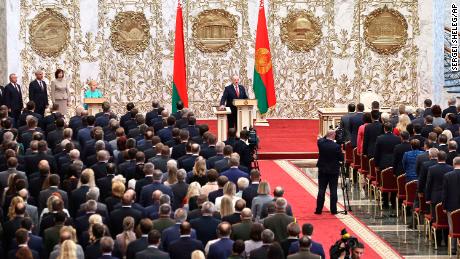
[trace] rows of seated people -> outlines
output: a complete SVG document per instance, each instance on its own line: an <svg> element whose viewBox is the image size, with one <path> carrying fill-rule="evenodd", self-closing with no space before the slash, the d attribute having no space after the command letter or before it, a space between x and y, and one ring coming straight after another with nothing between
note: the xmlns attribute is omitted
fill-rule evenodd
<svg viewBox="0 0 460 259"><path fill-rule="evenodd" d="M341 119L341 124L345 131L352 147L356 148L357 154L374 160L376 170L381 172L386 169L391 168L396 176L404 175L407 183L415 180L417 184L414 204L411 209L420 208L419 202L420 198L425 201L429 211L431 211L431 223L436 221L435 209L437 204L441 204L450 218L450 213L460 208L460 193L457 189L460 182L456 180L460 167L460 161L457 157L460 150L460 106L456 106L456 98L450 98L447 103L448 105L443 111L439 105L433 105L430 99L424 100L424 108L418 108L415 112L408 107L401 105L387 113L379 111L379 102L373 102L371 112L364 112L364 104L355 105L351 103L348 107L348 114ZM390 197L383 195L383 208L389 208L389 200L393 207L398 206L395 202L396 193L392 192ZM364 184L360 182L361 196L365 197ZM441 244L442 238L437 238L438 244ZM456 243L452 248L455 252ZM414 227L411 222L408 227ZM448 226L452 226L450 219ZM444 231L445 238L448 231ZM453 187L457 184L457 188Z"/></svg>
<svg viewBox="0 0 460 259"><path fill-rule="evenodd" d="M7 107L0 107L1 132L0 169L1 201L1 253L9 258L77 258L81 259L114 258L142 259L147 258L224 258L285 258L289 256L296 258L307 258L325 257L321 246L311 240L313 228L310 224L300 227L294 220L291 207L283 196L283 187L276 187L271 191L269 183L261 180L259 171L251 168L254 158L252 149L248 142L249 132L245 130L238 133L233 129L229 129L229 138L220 143L205 124L197 125L193 112L178 102L177 112L171 114L154 100L152 110L141 115L133 103L127 104L127 112L119 118L112 112L109 102L102 105L103 111L93 116L79 108L68 121L57 111L59 107L54 104L50 114L43 118L34 112L34 103L30 101L17 122L9 118ZM300 231L304 236L299 239Z"/></svg>

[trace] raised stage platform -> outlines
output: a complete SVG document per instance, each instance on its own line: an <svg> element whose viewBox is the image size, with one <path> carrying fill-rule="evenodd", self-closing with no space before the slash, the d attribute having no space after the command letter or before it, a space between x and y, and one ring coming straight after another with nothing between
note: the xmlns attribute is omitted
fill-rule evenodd
<svg viewBox="0 0 460 259"><path fill-rule="evenodd" d="M260 142L258 153L259 155L259 159L314 159L318 157L318 152L316 142L319 130L319 120L287 119L270 119L269 122L270 126L266 127L258 126L256 129ZM217 120L199 120L198 123L205 123L209 125L211 133L217 134Z"/></svg>

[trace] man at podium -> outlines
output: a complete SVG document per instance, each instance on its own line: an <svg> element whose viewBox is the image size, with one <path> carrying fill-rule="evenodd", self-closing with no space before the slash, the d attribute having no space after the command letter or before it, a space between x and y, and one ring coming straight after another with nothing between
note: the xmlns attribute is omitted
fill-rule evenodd
<svg viewBox="0 0 460 259"><path fill-rule="evenodd" d="M248 96L246 92L245 87L239 84L239 77L235 74L232 78L232 84L225 87L220 103L220 108L223 109L226 107L230 107L232 113L227 115L228 124L228 128L236 128L237 122L237 108L233 104L233 99L248 99Z"/></svg>

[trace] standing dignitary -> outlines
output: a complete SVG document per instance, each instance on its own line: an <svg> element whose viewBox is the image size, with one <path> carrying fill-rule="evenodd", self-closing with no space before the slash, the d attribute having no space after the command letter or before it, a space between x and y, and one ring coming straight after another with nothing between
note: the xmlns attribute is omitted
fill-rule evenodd
<svg viewBox="0 0 460 259"><path fill-rule="evenodd" d="M61 69L57 69L55 73L55 79L51 81L50 85L51 91L51 97L53 104L58 104L59 106L59 110L58 110L61 114L65 116L67 113L67 107L69 103L68 97L69 95L68 81L64 78L64 71Z"/></svg>
<svg viewBox="0 0 460 259"><path fill-rule="evenodd" d="M47 85L45 81L43 81L43 71L39 70L35 72L36 79L29 84L29 100L34 101L36 105L36 110L34 111L42 116L44 116L45 109L49 106L48 100Z"/></svg>
<svg viewBox="0 0 460 259"><path fill-rule="evenodd" d="M317 164L318 170L318 174L319 188L317 198L317 205L315 214L321 214L325 199L325 194L327 186L329 185L330 193L330 210L331 214L337 214L337 187L340 168L340 164L344 159L342 151L339 144L335 143L335 136L336 134L334 130L329 130L325 137L319 139L317 143L319 151L319 156Z"/></svg>
<svg viewBox="0 0 460 259"><path fill-rule="evenodd" d="M21 88L19 84L17 84L17 75L13 73L9 77L10 83L6 85L4 90L4 94L3 96L5 105L7 105L9 112L9 116L13 118L16 126L23 108L23 100L22 95Z"/></svg>
<svg viewBox="0 0 460 259"><path fill-rule="evenodd" d="M248 97L247 93L246 92L245 87L239 84L239 77L235 75L232 78L232 84L228 86L225 87L220 103L220 108L222 109L226 107L230 107L231 111L231 114L227 115L228 123L228 128L237 128L237 110L236 106L233 105L233 100L236 99L247 99Z"/></svg>

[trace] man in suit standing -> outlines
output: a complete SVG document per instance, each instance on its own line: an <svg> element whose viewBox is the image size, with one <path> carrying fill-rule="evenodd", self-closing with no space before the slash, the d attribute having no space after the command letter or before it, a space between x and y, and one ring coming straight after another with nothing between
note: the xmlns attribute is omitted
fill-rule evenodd
<svg viewBox="0 0 460 259"><path fill-rule="evenodd" d="M344 130L344 136L346 141L348 141L351 139L350 122L350 118L354 116L356 107L355 104L351 103L349 104L348 105L348 113L342 116L340 121L340 125Z"/></svg>
<svg viewBox="0 0 460 259"><path fill-rule="evenodd" d="M246 92L245 87L239 84L239 78L236 74L232 78L232 84L228 86L225 87L220 103L220 108L223 109L226 107L230 107L232 113L228 115L227 114L228 124L228 128L236 128L237 124L237 110L236 106L233 105L233 100L236 99L245 99L249 98Z"/></svg>
<svg viewBox="0 0 460 259"><path fill-rule="evenodd" d="M100 250L101 248L102 256L98 258L101 259L119 259L116 257L112 256L112 254L114 247L114 242L112 238L110 237L104 236L106 237L101 238L100 245Z"/></svg>
<svg viewBox="0 0 460 259"><path fill-rule="evenodd" d="M5 86L2 97L3 97L3 101L2 103L6 105L8 107L9 115L10 117L14 118L15 122L15 125L17 125L17 122L21 113L23 106L23 101L21 88L19 84L17 84L17 75L15 74L10 74L9 78L10 82L10 83Z"/></svg>
<svg viewBox="0 0 460 259"><path fill-rule="evenodd" d="M384 125L384 130L385 134L377 137L375 151L375 156L374 158L377 169L381 170L381 171L393 165L394 153L394 149L397 145L401 143L400 137L395 136L392 132L393 128L390 122L386 122Z"/></svg>
<svg viewBox="0 0 460 259"><path fill-rule="evenodd" d="M208 242L205 249L208 259L213 259L228 258L232 253L233 240L230 239L231 229L231 225L227 222L223 222L218 225L217 231L220 238Z"/></svg>
<svg viewBox="0 0 460 259"><path fill-rule="evenodd" d="M375 149L375 144L378 136L379 136L383 133L383 129L382 124L379 120L380 112L377 110L373 110L371 113L371 117L373 121L373 123L367 124L364 131L363 148L363 154L368 156L369 159L374 157Z"/></svg>
<svg viewBox="0 0 460 259"><path fill-rule="evenodd" d="M252 259L263 259L267 258L268 250L270 246L274 241L275 236L273 232L269 229L266 229L262 231L261 238L263 243L261 247L258 248L251 251L250 254L249 258Z"/></svg>
<svg viewBox="0 0 460 259"><path fill-rule="evenodd" d="M447 154L443 151L439 151L437 155L438 159L438 164L431 166L428 170L427 180L425 190L426 201L430 203L431 211L433 222L437 221L436 220L435 206L442 201L442 189L443 179L445 174L452 171L454 168L446 163Z"/></svg>
<svg viewBox="0 0 460 259"><path fill-rule="evenodd" d="M163 247L164 250L168 250L170 255L171 259L179 259L186 258L190 257L191 253L196 250L204 250L203 244L198 240L194 239L192 236L192 229L190 223L185 221L180 224L180 237L171 243L168 248Z"/></svg>
<svg viewBox="0 0 460 259"><path fill-rule="evenodd" d="M334 130L329 130L326 136L318 140L319 158L317 164L318 170L318 174L319 188L317 198L317 205L316 209L315 214L321 214L324 204L326 188L329 184L330 194L330 210L332 214L337 214L337 189L339 172L340 168L340 164L344 159L342 151L339 145L334 142L336 134Z"/></svg>
<svg viewBox="0 0 460 259"><path fill-rule="evenodd" d="M288 256L287 258L290 259L318 259L322 258L322 257L311 252L312 242L310 238L306 236L303 236L303 237L299 239L299 245L300 249L299 252L296 253Z"/></svg>
<svg viewBox="0 0 460 259"><path fill-rule="evenodd" d="M135 259L149 259L153 258L158 259L168 259L170 258L168 254L169 253L164 252L159 249L161 234L158 230L153 230L148 233L148 247L143 250L139 252L135 255Z"/></svg>
<svg viewBox="0 0 460 259"><path fill-rule="evenodd" d="M453 166L453 160L457 155L457 142L453 140L450 140L448 144L448 150L446 162L449 165Z"/></svg>
<svg viewBox="0 0 460 259"><path fill-rule="evenodd" d="M409 140L410 136L408 132L404 131L400 133L401 143L395 146L393 152L393 167L394 173L397 177L398 176L404 173L404 171L402 163L403 156L405 152L411 151L411 146Z"/></svg>
<svg viewBox="0 0 460 259"><path fill-rule="evenodd" d="M294 222L294 218L286 214L287 201L283 198L278 198L275 202L276 213L272 216L266 218L263 223L265 228L272 230L275 235L275 240L281 243L283 241L288 237L287 226L292 222Z"/></svg>
<svg viewBox="0 0 460 259"><path fill-rule="evenodd" d="M39 70L35 72L36 79L29 84L29 100L34 101L36 105L36 112L42 116L44 116L45 109L48 107L48 100L47 85L45 81L43 81L43 71Z"/></svg>
<svg viewBox="0 0 460 259"><path fill-rule="evenodd" d="M253 169L250 173L250 184L247 188L243 190L242 197L246 202L247 207L250 208L252 207L252 202L253 198L257 196L257 192L260 180L260 173L257 169Z"/></svg>
<svg viewBox="0 0 460 259"><path fill-rule="evenodd" d="M444 109L442 113L442 118L445 118L448 113L457 114L456 101L456 97L450 97L448 100L448 108Z"/></svg>
<svg viewBox="0 0 460 259"><path fill-rule="evenodd" d="M217 227L221 221L213 217L214 210L214 206L212 202L204 202L201 208L201 217L197 218L190 221L192 228L196 229L197 239L200 240L203 244L207 244L209 240L213 240L217 237L216 232Z"/></svg>
<svg viewBox="0 0 460 259"><path fill-rule="evenodd" d="M222 176L225 176L236 185L237 185L237 182L240 177L249 178L247 173L246 173L242 171L238 168L239 164L239 160L237 156L234 156L232 155L229 161L229 164L230 168L226 170L221 173Z"/></svg>
<svg viewBox="0 0 460 259"><path fill-rule="evenodd" d="M444 209L444 212L447 212L449 229L449 232L452 233L453 229L451 213L456 210L460 208L460 189L457 187L460 186L460 157L456 157L454 160L454 170L444 175L442 190L443 189L442 197L442 201ZM457 242L456 238L452 238L451 242L451 248L454 255L457 247Z"/></svg>
<svg viewBox="0 0 460 259"><path fill-rule="evenodd" d="M348 131L350 132L350 138L352 145L354 149L357 145L357 140L358 130L361 125L364 124L363 118L364 114L364 104L360 103L358 103L357 107L357 111L354 115L349 118L349 127Z"/></svg>
<svg viewBox="0 0 460 259"><path fill-rule="evenodd" d="M425 99L424 104L425 109L423 115L423 117L425 117L429 115L433 116L432 107L432 100L430 99Z"/></svg>

